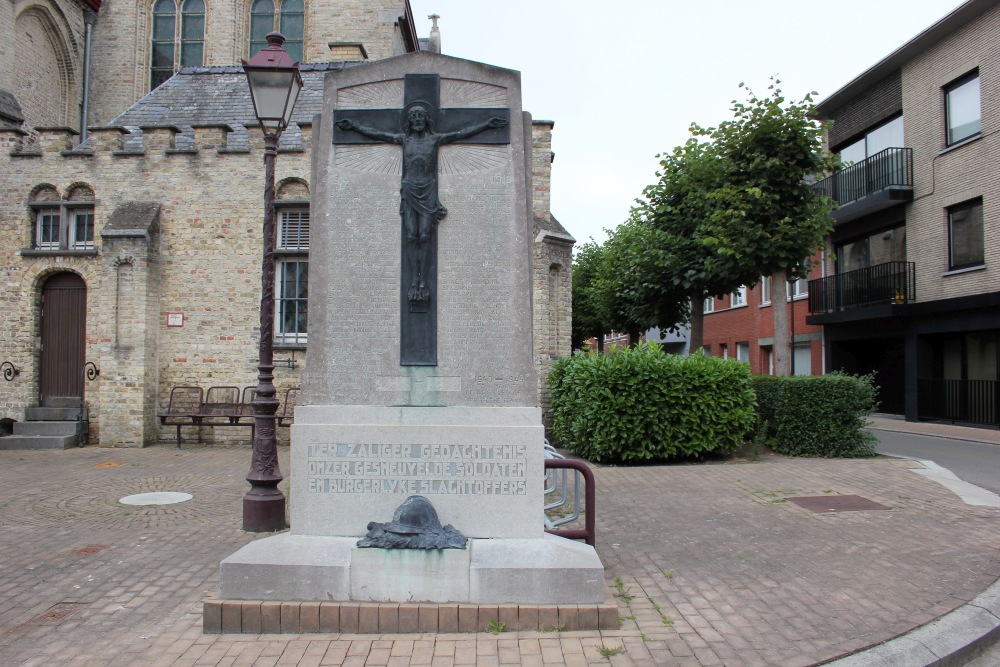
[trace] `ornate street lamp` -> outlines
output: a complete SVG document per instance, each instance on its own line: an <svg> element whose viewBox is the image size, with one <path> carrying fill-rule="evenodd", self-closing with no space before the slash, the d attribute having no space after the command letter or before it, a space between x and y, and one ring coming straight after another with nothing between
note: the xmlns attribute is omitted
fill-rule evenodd
<svg viewBox="0 0 1000 667"><path fill-rule="evenodd" d="M274 252L275 238L275 161L279 137L288 124L296 101L303 84L298 66L282 47L285 38L278 31L266 35L268 45L242 64L247 76L256 116L264 132L264 153L265 175L262 278L262 289L260 313L259 373L256 395L253 401L255 425L251 466L246 478L251 485L243 500L243 529L252 532L267 532L284 529L286 500L277 486L282 480L277 455L275 415L278 405L273 379L274 284L275 280Z"/></svg>

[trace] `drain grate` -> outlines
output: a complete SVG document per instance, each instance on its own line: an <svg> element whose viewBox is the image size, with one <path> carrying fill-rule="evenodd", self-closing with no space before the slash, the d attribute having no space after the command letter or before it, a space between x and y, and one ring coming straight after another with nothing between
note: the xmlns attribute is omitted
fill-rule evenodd
<svg viewBox="0 0 1000 667"><path fill-rule="evenodd" d="M829 496L791 497L785 499L812 512L823 513L857 511L891 510L891 508L857 495L831 495Z"/></svg>
<svg viewBox="0 0 1000 667"><path fill-rule="evenodd" d="M19 635L43 625L56 623L85 607L87 603L73 602L62 602L53 606L10 631L9 635Z"/></svg>
<svg viewBox="0 0 1000 667"><path fill-rule="evenodd" d="M103 544L105 545L89 545L79 549L73 551L72 553L75 555L89 555L97 553L109 547L110 545Z"/></svg>

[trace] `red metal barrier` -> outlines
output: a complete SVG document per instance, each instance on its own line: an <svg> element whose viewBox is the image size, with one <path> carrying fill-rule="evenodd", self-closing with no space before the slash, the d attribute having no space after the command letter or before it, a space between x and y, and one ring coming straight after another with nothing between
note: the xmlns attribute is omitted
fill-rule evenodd
<svg viewBox="0 0 1000 667"><path fill-rule="evenodd" d="M585 529L546 529L547 533L571 539L584 539L586 543L592 547L596 547L595 510L595 481L592 471L586 463L580 460L562 459L545 459L545 469L574 469L583 475L585 483L585 506L584 513Z"/></svg>

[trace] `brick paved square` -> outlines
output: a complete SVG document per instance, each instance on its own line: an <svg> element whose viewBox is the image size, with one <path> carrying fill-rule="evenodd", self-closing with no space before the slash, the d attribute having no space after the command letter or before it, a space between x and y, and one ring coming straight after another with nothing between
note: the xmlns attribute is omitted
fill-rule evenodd
<svg viewBox="0 0 1000 667"><path fill-rule="evenodd" d="M480 664L584 664L608 664L596 647L624 646L627 653L611 658L610 664L648 664L805 665L880 642L955 609L994 582L1000 570L1000 510L966 505L950 491L910 470L914 463L885 459L858 461L771 459L755 464L598 468L598 545L610 587L619 576L630 590L631 602L616 598L621 616L636 616L621 629L598 609L602 632L525 632L518 629L562 625L556 609L522 608L501 634L446 635L459 630L459 606L397 608L397 623L430 634L342 640L360 630L359 605L242 604L241 630L276 634L235 634L235 605L218 604L219 635L204 635L202 609L207 594L218 592L218 562L258 536L240 530L247 448L187 445L182 451L167 446L113 452L121 467L95 468L108 452L91 448L51 452L0 452L0 485L20 491L6 503L0 522L6 538L0 542L0 664L80 665L287 664L396 664L456 664L474 658ZM862 496L892 509L878 512L813 513L771 498L821 495L826 491ZM116 502L122 496L151 489L192 492L194 500L173 506L125 509ZM494 619L511 618L506 606L493 608ZM314 626L329 635L298 635ZM67 616L45 613L77 605ZM91 553L74 553L93 545L108 545ZM281 448L282 465L287 466L287 449Z"/></svg>

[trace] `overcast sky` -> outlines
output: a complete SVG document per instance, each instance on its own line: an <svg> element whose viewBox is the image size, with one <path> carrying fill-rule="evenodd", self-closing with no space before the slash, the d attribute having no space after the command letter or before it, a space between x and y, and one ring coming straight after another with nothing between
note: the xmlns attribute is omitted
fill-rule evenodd
<svg viewBox="0 0 1000 667"><path fill-rule="evenodd" d="M713 126L730 117L731 100L742 95L738 85L745 81L760 97L766 94L770 75L778 74L786 97L798 99L813 90L821 101L961 4L960 0L839 0L833 4L804 0L421 0L410 0L420 37L430 35L429 14L439 13L443 53L521 71L523 106L536 119L554 120L552 213L581 244L592 237L602 243L605 230L625 221L632 203L655 178L657 155L687 141L690 122Z"/></svg>

